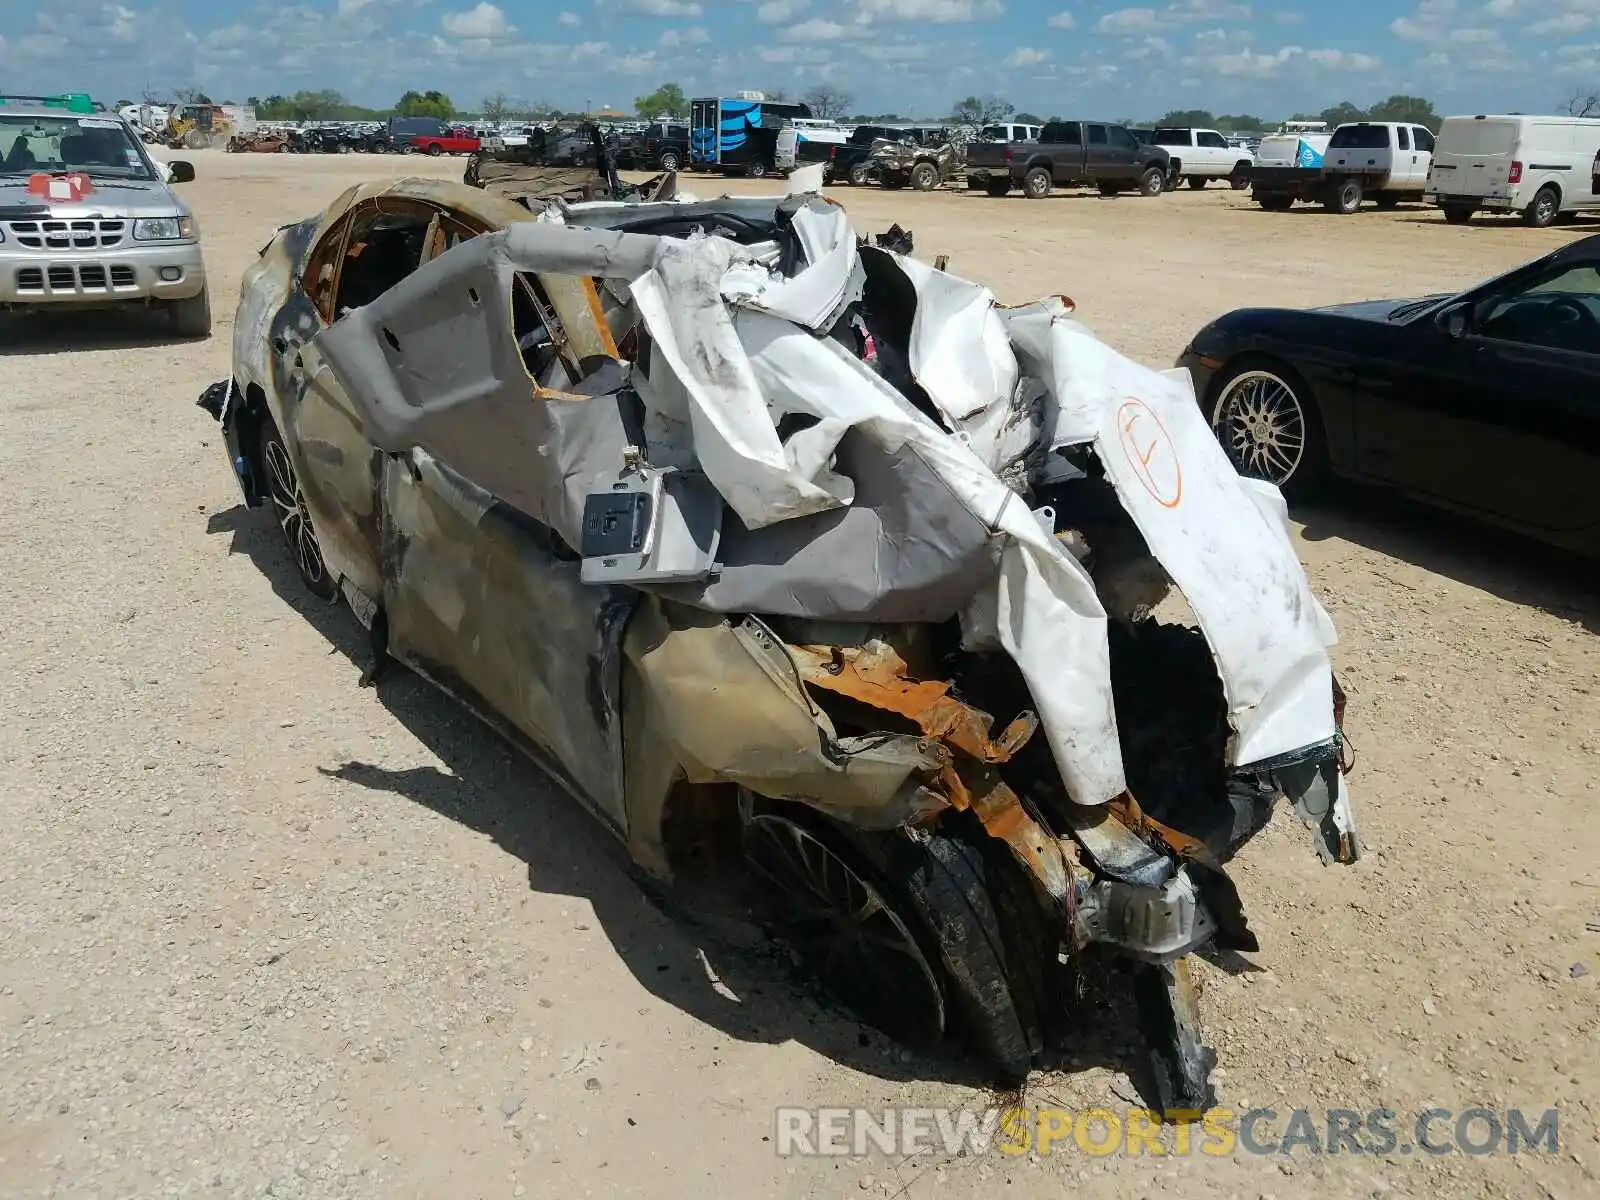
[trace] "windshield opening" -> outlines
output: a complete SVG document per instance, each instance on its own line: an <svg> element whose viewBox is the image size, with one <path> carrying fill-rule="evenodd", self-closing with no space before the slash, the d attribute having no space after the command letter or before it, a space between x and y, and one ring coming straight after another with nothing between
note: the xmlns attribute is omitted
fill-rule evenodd
<svg viewBox="0 0 1600 1200"><path fill-rule="evenodd" d="M27 176L36 173L80 172L96 177L149 181L155 178L141 150L121 120L107 117L49 116L30 117L0 114L0 176Z"/></svg>

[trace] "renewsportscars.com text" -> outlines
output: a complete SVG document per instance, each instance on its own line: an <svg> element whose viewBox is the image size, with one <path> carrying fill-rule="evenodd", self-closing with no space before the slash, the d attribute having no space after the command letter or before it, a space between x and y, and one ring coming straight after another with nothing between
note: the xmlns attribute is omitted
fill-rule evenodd
<svg viewBox="0 0 1600 1200"><path fill-rule="evenodd" d="M947 1108L781 1108L776 1111L775 1148L780 1156L885 1156L1079 1153L1091 1156L1140 1155L1412 1155L1558 1153L1560 1116L1555 1108L1541 1110L1429 1107L1405 1115L1389 1109L1214 1109L1177 1111L1166 1124L1155 1110L1143 1109L1017 1107L974 1110Z"/></svg>

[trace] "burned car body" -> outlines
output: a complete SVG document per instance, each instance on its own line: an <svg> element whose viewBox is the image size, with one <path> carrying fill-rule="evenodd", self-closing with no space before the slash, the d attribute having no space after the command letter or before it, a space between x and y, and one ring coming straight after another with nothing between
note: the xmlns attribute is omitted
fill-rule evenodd
<svg viewBox="0 0 1600 1200"><path fill-rule="evenodd" d="M883 187L894 191L908 186L921 191L935 190L956 176L963 163L962 148L958 141L947 139L935 145L924 145L909 139L876 139L865 159Z"/></svg>
<svg viewBox="0 0 1600 1200"><path fill-rule="evenodd" d="M1184 375L1140 368L1087 333L1063 297L1003 309L986 289L856 237L841 208L817 196L525 205L461 184L408 180L351 189L321 216L281 230L245 276L235 328L234 371L200 400L220 420L246 502L269 506L314 593L347 602L373 635L372 674L396 659L451 692L513 739L620 836L644 870L671 880L681 838L729 821L781 927L864 1018L909 1041L934 1043L956 1032L1004 1077L1016 1080L1071 1034L1066 983L1080 950L1101 943L1133 960L1165 1108L1205 1104L1210 1057L1200 1045L1184 956L1208 945L1256 948L1223 865L1288 793L1326 862L1359 855L1340 758L1339 694L1325 652L1334 635L1294 553L1277 491L1236 474L1198 413ZM1189 626L1150 616L1175 584L1194 614Z"/></svg>

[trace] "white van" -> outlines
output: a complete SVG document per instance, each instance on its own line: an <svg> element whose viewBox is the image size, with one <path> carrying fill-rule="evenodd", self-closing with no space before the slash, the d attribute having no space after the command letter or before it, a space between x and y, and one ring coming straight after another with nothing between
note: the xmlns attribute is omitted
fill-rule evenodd
<svg viewBox="0 0 1600 1200"><path fill-rule="evenodd" d="M1446 117L1442 125L1425 197L1442 208L1449 223L1464 223L1478 210L1520 213L1527 224L1541 228L1554 223L1562 213L1600 211L1600 201L1590 172L1600 151L1600 119L1559 116L1483 115Z"/></svg>

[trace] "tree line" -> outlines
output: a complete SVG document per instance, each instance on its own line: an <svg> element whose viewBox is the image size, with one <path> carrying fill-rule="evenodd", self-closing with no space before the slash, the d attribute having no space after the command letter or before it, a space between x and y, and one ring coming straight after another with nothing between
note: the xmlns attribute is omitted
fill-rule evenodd
<svg viewBox="0 0 1600 1200"><path fill-rule="evenodd" d="M460 109L448 95L436 90L408 90L390 108L373 108L351 103L335 88L247 98L261 120L381 120L390 116L477 117L496 123L508 120L564 120L581 118L584 114L497 93L484 97L475 109ZM1007 120L1038 125L1063 118L1015 111L1006 100L996 95L962 97L943 117L919 117L891 112L851 112L855 99L846 89L821 84L792 98L807 105L815 117L858 123L906 123L942 121L975 128ZM1366 108L1346 100L1315 113L1294 113L1290 120L1321 120L1330 126L1363 120L1415 123L1437 131L1442 120L1430 100L1398 93ZM1276 127L1278 121L1250 114L1214 114L1207 109L1171 110L1152 123L1124 117L1123 124L1212 128L1224 132L1254 132ZM642 119L689 117L690 100L677 82L668 82L634 100L634 112ZM1563 106L1576 116L1600 116L1600 92L1579 90ZM175 96L181 103L212 103L209 97L195 89L176 89ZM770 101L785 102L792 99L787 91L778 87L764 93Z"/></svg>

